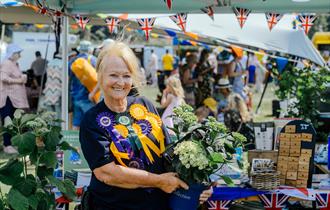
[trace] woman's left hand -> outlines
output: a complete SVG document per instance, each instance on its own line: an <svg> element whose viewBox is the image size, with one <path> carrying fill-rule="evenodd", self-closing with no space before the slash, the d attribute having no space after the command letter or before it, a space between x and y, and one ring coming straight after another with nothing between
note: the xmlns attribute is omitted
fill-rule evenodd
<svg viewBox="0 0 330 210"><path fill-rule="evenodd" d="M199 198L200 204L202 204L210 198L213 193L213 187L211 187L208 189L203 191L200 196Z"/></svg>

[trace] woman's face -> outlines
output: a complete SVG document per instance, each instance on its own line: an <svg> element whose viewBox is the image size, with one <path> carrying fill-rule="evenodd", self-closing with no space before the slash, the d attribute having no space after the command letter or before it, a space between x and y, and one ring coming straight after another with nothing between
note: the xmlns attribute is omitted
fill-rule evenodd
<svg viewBox="0 0 330 210"><path fill-rule="evenodd" d="M11 59L14 61L20 60L18 59L22 56L20 56L20 52L18 52L14 53L11 57Z"/></svg>
<svg viewBox="0 0 330 210"><path fill-rule="evenodd" d="M131 89L132 85L132 75L123 59L117 56L109 56L111 57L106 57L103 62L104 62L102 75L101 80L101 87L104 93L104 97L113 100L122 100L126 98Z"/></svg>

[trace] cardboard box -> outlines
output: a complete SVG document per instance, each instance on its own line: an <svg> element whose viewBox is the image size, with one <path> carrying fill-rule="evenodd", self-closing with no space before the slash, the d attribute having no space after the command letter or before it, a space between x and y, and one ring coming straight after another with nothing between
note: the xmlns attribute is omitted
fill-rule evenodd
<svg viewBox="0 0 330 210"><path fill-rule="evenodd" d="M312 150L310 149L301 149L301 155L307 155L311 157L312 155Z"/></svg>
<svg viewBox="0 0 330 210"><path fill-rule="evenodd" d="M285 128L285 133L295 133L296 131L296 126L294 125L286 125Z"/></svg>
<svg viewBox="0 0 330 210"><path fill-rule="evenodd" d="M302 141L304 141L311 142L313 137L313 135L308 133L302 133L302 138L301 136Z"/></svg>
<svg viewBox="0 0 330 210"><path fill-rule="evenodd" d="M291 147L290 150L290 156L297 157L301 156L300 155L300 147Z"/></svg>
<svg viewBox="0 0 330 210"><path fill-rule="evenodd" d="M297 184L296 180L289 180L287 178L285 184L289 186L296 186L296 182Z"/></svg>
<svg viewBox="0 0 330 210"><path fill-rule="evenodd" d="M304 180L298 179L296 185L297 183L297 186L301 187L302 186L306 187L307 185L307 180Z"/></svg>
<svg viewBox="0 0 330 210"><path fill-rule="evenodd" d="M301 138L301 133L294 133L292 134L291 135L291 139L290 137L291 140L296 139L300 140Z"/></svg>
<svg viewBox="0 0 330 210"><path fill-rule="evenodd" d="M284 147L280 147L279 154L281 156L289 156L290 152L290 147L286 147L282 146Z"/></svg>
<svg viewBox="0 0 330 210"><path fill-rule="evenodd" d="M298 171L298 167L299 163L297 162L289 162L288 165L288 170Z"/></svg>
<svg viewBox="0 0 330 210"><path fill-rule="evenodd" d="M279 143L280 141L280 148L284 146L285 147L289 147L291 144L290 140L288 140L284 139L286 140L280 139Z"/></svg>
<svg viewBox="0 0 330 210"><path fill-rule="evenodd" d="M306 164L299 163L298 170L300 172L309 172L309 164L306 163Z"/></svg>
<svg viewBox="0 0 330 210"><path fill-rule="evenodd" d="M288 157L288 162L296 162L298 165L299 159L299 157Z"/></svg>
<svg viewBox="0 0 330 210"><path fill-rule="evenodd" d="M270 159L275 163L277 163L278 155L278 151L270 150L249 150L248 153L248 159L249 163L252 163L252 159Z"/></svg>
<svg viewBox="0 0 330 210"><path fill-rule="evenodd" d="M287 171L287 174L286 179L291 180L297 180L297 171Z"/></svg>
<svg viewBox="0 0 330 210"><path fill-rule="evenodd" d="M278 157L277 161L280 162L286 162L286 164L289 160L289 157L285 156L278 156Z"/></svg>
<svg viewBox="0 0 330 210"><path fill-rule="evenodd" d="M303 163L301 164L308 163L309 164L310 163L310 159L311 157L309 155L303 154L301 155L300 155L299 159L299 163Z"/></svg>
<svg viewBox="0 0 330 210"><path fill-rule="evenodd" d="M298 171L298 179L308 180L309 176L309 172L306 172Z"/></svg>
<svg viewBox="0 0 330 210"><path fill-rule="evenodd" d="M290 143L290 147L301 147L301 142L299 141L291 141Z"/></svg>

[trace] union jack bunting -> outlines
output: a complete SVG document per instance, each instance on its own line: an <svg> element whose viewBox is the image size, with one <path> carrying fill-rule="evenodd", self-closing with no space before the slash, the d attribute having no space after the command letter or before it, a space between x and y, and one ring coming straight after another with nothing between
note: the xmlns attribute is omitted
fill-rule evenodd
<svg viewBox="0 0 330 210"><path fill-rule="evenodd" d="M234 7L233 9L237 19L239 23L241 28L243 28L243 26L245 23L251 11L252 10L240 8Z"/></svg>
<svg viewBox="0 0 330 210"><path fill-rule="evenodd" d="M212 7L210 6L208 7L202 8L201 10L205 13L213 20L214 20L214 11Z"/></svg>
<svg viewBox="0 0 330 210"><path fill-rule="evenodd" d="M84 17L79 15L75 15L77 16L74 16L74 19L78 25L80 27L84 30L87 24L90 20L88 17Z"/></svg>
<svg viewBox="0 0 330 210"><path fill-rule="evenodd" d="M301 26L304 30L306 34L308 33L310 29L313 25L314 20L315 22L316 16L314 15L299 15L298 17L301 24Z"/></svg>
<svg viewBox="0 0 330 210"><path fill-rule="evenodd" d="M324 193L316 193L316 202L317 208L319 208L321 210L330 210L330 193L326 193L326 192Z"/></svg>
<svg viewBox="0 0 330 210"><path fill-rule="evenodd" d="M112 34L117 27L121 20L117 18L109 17L104 19L106 20L105 21L108 27L110 33Z"/></svg>
<svg viewBox="0 0 330 210"><path fill-rule="evenodd" d="M153 25L155 21L155 18L140 18L142 19L137 19L137 21L141 29L142 30L143 30L146 37L146 40L148 40L152 30Z"/></svg>
<svg viewBox="0 0 330 210"><path fill-rule="evenodd" d="M230 200L221 200L219 201L208 201L208 210L228 210L230 208L232 201Z"/></svg>
<svg viewBox="0 0 330 210"><path fill-rule="evenodd" d="M41 7L38 9L38 13L40 13L42 15L46 15L48 13L48 9L45 7Z"/></svg>
<svg viewBox="0 0 330 210"><path fill-rule="evenodd" d="M164 0L164 1L167 5L168 9L171 10L172 8L173 1L171 0Z"/></svg>
<svg viewBox="0 0 330 210"><path fill-rule="evenodd" d="M275 13L267 13L265 14L266 16L267 21L268 25L268 26L270 30L270 32L273 28L280 20L283 16L283 15Z"/></svg>
<svg viewBox="0 0 330 210"><path fill-rule="evenodd" d="M281 210L284 208L285 208L287 200L289 199L289 196L284 194L278 193L269 193L265 194L262 194L258 195L266 210Z"/></svg>
<svg viewBox="0 0 330 210"><path fill-rule="evenodd" d="M178 14L170 16L170 19L174 21L180 28L181 30L185 32L186 27L187 13L178 13Z"/></svg>

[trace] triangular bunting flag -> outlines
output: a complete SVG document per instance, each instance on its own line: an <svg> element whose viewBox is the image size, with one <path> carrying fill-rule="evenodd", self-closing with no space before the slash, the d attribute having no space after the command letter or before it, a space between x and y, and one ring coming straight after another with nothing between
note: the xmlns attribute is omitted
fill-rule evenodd
<svg viewBox="0 0 330 210"><path fill-rule="evenodd" d="M212 7L210 6L208 7L202 8L201 10L205 13L213 20L214 20L214 11Z"/></svg>
<svg viewBox="0 0 330 210"><path fill-rule="evenodd" d="M178 13L178 14L170 16L170 20L171 19L179 26L181 30L185 32L186 25L187 13Z"/></svg>
<svg viewBox="0 0 330 210"><path fill-rule="evenodd" d="M150 39L149 38L150 33L151 35L152 28L155 21L155 18L140 18L142 19L137 19L137 21L141 29L142 30L143 30L146 37L146 40Z"/></svg>
<svg viewBox="0 0 330 210"><path fill-rule="evenodd" d="M207 201L208 205L208 210L228 210L230 208L232 201L230 200L225 200L215 201L209 200L211 201Z"/></svg>
<svg viewBox="0 0 330 210"><path fill-rule="evenodd" d="M316 17L315 15L299 15L299 20L301 24L301 26L304 30L307 35L309 31L312 26L313 26L313 22L315 21Z"/></svg>
<svg viewBox="0 0 330 210"><path fill-rule="evenodd" d="M167 5L168 9L171 10L172 9L172 5L173 1L171 0L164 0L164 1Z"/></svg>
<svg viewBox="0 0 330 210"><path fill-rule="evenodd" d="M105 21L108 27L110 33L112 34L117 27L120 22L120 19L112 17L107 17L109 18L105 18Z"/></svg>
<svg viewBox="0 0 330 210"><path fill-rule="evenodd" d="M45 7L40 7L38 11L38 13L40 13L42 15L46 15L48 13L48 9Z"/></svg>
<svg viewBox="0 0 330 210"><path fill-rule="evenodd" d="M247 9L239 8L234 7L236 8L233 8L234 11L236 16L241 28L243 28L243 26L245 23L251 11L252 10Z"/></svg>
<svg viewBox="0 0 330 210"><path fill-rule="evenodd" d="M258 195L266 210L281 210L286 207L286 202L288 201L289 197L290 196L280 193L268 193L266 194L262 194Z"/></svg>
<svg viewBox="0 0 330 210"><path fill-rule="evenodd" d="M283 16L283 15L275 13L265 13L267 22L268 24L268 26L270 30L270 32L273 28L280 20Z"/></svg>
<svg viewBox="0 0 330 210"><path fill-rule="evenodd" d="M321 210L329 210L330 208L330 194L329 192L325 192L323 193L316 193L316 207L320 209Z"/></svg>
<svg viewBox="0 0 330 210"><path fill-rule="evenodd" d="M90 20L88 17L84 17L79 15L75 15L74 18L74 19L78 25L80 27L84 30L87 24Z"/></svg>

